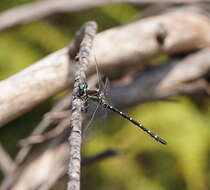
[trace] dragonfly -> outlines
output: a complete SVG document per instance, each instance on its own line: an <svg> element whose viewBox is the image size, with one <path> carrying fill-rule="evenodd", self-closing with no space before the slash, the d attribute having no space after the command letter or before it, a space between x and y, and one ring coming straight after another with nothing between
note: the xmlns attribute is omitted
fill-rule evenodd
<svg viewBox="0 0 210 190"><path fill-rule="evenodd" d="M91 100L98 103L100 105L104 108L110 110L115 113L119 115L125 119L129 121L139 128L145 132L158 142L165 145L168 143L165 140L154 133L150 130L145 127L139 122L134 119L125 113L121 111L109 103L108 98L105 96L107 95L104 91L107 87L109 83L109 82L107 79L104 85L101 81L99 82L98 80L99 86L99 88L93 89L89 89L87 83L85 82L80 83L78 86L78 97L84 100L84 101ZM102 85L103 87L103 90L102 87L101 88Z"/></svg>

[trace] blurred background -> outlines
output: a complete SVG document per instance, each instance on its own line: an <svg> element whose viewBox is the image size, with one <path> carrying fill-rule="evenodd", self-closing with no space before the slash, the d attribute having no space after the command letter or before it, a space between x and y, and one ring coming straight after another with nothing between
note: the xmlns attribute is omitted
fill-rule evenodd
<svg viewBox="0 0 210 190"><path fill-rule="evenodd" d="M174 96L175 101L152 101L143 103L123 110L137 120L142 122L145 126L154 131L160 136L167 140L168 145L164 146L156 142L129 122L114 114L104 121L97 120L83 145L82 155L85 157L91 157L107 150L112 150L118 154L89 164L83 165L82 170L82 189L101 190L196 190L205 190L210 189L210 106L209 98L198 94L195 96ZM99 27L98 32L128 23L141 19L145 10L152 6L167 7L181 7L183 3L167 4L161 4L161 6L154 3L147 3L124 3L106 4L74 11L57 13L3 30L0 34L0 79L3 80L31 65L35 62L56 51L68 45L74 37L77 30L86 22L90 20L96 21ZM0 143L8 153L14 160L20 148L18 141L29 135L41 120L44 114L48 112L55 102L68 93L68 90L48 99L29 112L0 128ZM26 4L36 2L31 0L1 0L0 5L0 13ZM60 177L55 186L48 189L64 189L68 179L65 175ZM151 62L157 66L163 62L161 60L170 59L170 55L161 55ZM0 181L4 181L4 175L1 171ZM34 149L39 149L37 144Z"/></svg>

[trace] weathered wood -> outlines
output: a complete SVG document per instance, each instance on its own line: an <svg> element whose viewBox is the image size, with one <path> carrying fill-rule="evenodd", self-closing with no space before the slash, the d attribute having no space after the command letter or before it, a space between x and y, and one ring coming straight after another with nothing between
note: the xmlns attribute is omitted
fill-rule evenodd
<svg viewBox="0 0 210 190"><path fill-rule="evenodd" d="M69 177L68 188L68 190L80 190L80 181L81 161L81 155L82 133L82 113L81 111L84 106L85 102L75 95L78 93L78 87L80 83L85 83L86 81L86 74L88 67L89 62L89 58L97 28L97 24L94 22L89 22L84 25L84 34L80 46L79 51L76 57L75 69L74 80L74 84L72 104L72 108L71 127L71 133L69 137L69 143L70 157L68 173Z"/></svg>
<svg viewBox="0 0 210 190"><path fill-rule="evenodd" d="M118 72L126 71L134 66L138 67L150 58L155 56L163 52L171 54L178 53L188 52L205 48L210 46L210 22L209 18L197 13L184 11L178 11L170 13L145 19L123 26L108 30L97 35L95 39L88 73L94 72L95 66L95 56L100 66L102 71L110 74ZM23 114L41 102L72 85L73 81L73 72L74 68L71 61L68 58L68 49L65 48L52 54L47 57L15 75L5 80L0 83L0 105L0 124L1 126ZM158 39L163 34L164 38L160 44Z"/></svg>

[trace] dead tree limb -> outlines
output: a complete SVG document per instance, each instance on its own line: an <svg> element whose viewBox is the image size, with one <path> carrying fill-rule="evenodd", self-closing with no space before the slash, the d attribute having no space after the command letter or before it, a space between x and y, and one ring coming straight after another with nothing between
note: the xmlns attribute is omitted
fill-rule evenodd
<svg viewBox="0 0 210 190"><path fill-rule="evenodd" d="M161 53L167 53L172 54L193 51L208 47L210 46L210 22L209 18L197 13L184 11L175 12L169 13L145 19L123 26L108 30L97 35L95 39L91 56L90 66L88 70L88 74L93 73L95 66L95 56L102 71L110 74L129 69L135 66L139 67L141 65L150 58L160 54ZM68 53L68 48L65 48L52 54L47 57L15 75L5 80L0 83L0 105L0 124L1 126L16 118L29 110L38 104L50 97L72 85L73 79L73 71L72 62L69 58ZM157 40L164 33L161 43Z"/></svg>
<svg viewBox="0 0 210 190"><path fill-rule="evenodd" d="M84 9L91 8L108 4L120 2L131 3L165 3L169 3L169 1L167 0L139 0L141 1L135 0L102 0L98 1L96 0L76 1L62 0L58 1L54 0L42 0L30 3L14 8L7 10L0 14L0 31L2 31L11 27L13 27L19 24L22 24L34 21L57 13L66 12L72 12ZM188 3L205 2L205 0L170 0L170 3Z"/></svg>
<svg viewBox="0 0 210 190"><path fill-rule="evenodd" d="M115 105L123 108L130 107L137 104L149 101L156 100L160 100L171 96L185 94L192 94L201 91L208 93L209 89L209 85L205 78L206 75L209 74L210 68L210 48L191 54L181 60L173 60L165 64L145 71L139 74L139 76L130 84L117 88L113 88L112 93L112 99ZM132 98L126 98L130 96Z"/></svg>
<svg viewBox="0 0 210 190"><path fill-rule="evenodd" d="M69 165L68 173L69 177L68 190L79 190L80 188L80 177L81 159L81 155L82 133L82 115L81 111L84 106L84 101L75 95L78 94L78 87L80 83L85 83L86 81L86 74L88 66L91 49L93 44L93 40L96 32L97 26L95 22L88 22L84 27L84 36L82 42L81 41L79 52L76 57L75 72L75 79L73 92L72 109L71 126L72 130L69 139L70 158Z"/></svg>

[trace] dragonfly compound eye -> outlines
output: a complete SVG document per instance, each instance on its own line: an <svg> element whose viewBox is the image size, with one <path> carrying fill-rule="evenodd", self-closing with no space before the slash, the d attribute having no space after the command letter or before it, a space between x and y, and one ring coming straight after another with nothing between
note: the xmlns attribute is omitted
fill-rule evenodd
<svg viewBox="0 0 210 190"><path fill-rule="evenodd" d="M87 84L85 83L80 83L78 87L79 89L79 95L82 96L85 94L85 90L87 89Z"/></svg>
<svg viewBox="0 0 210 190"><path fill-rule="evenodd" d="M86 85L85 83L80 83L79 86L79 90L83 90L88 87Z"/></svg>

